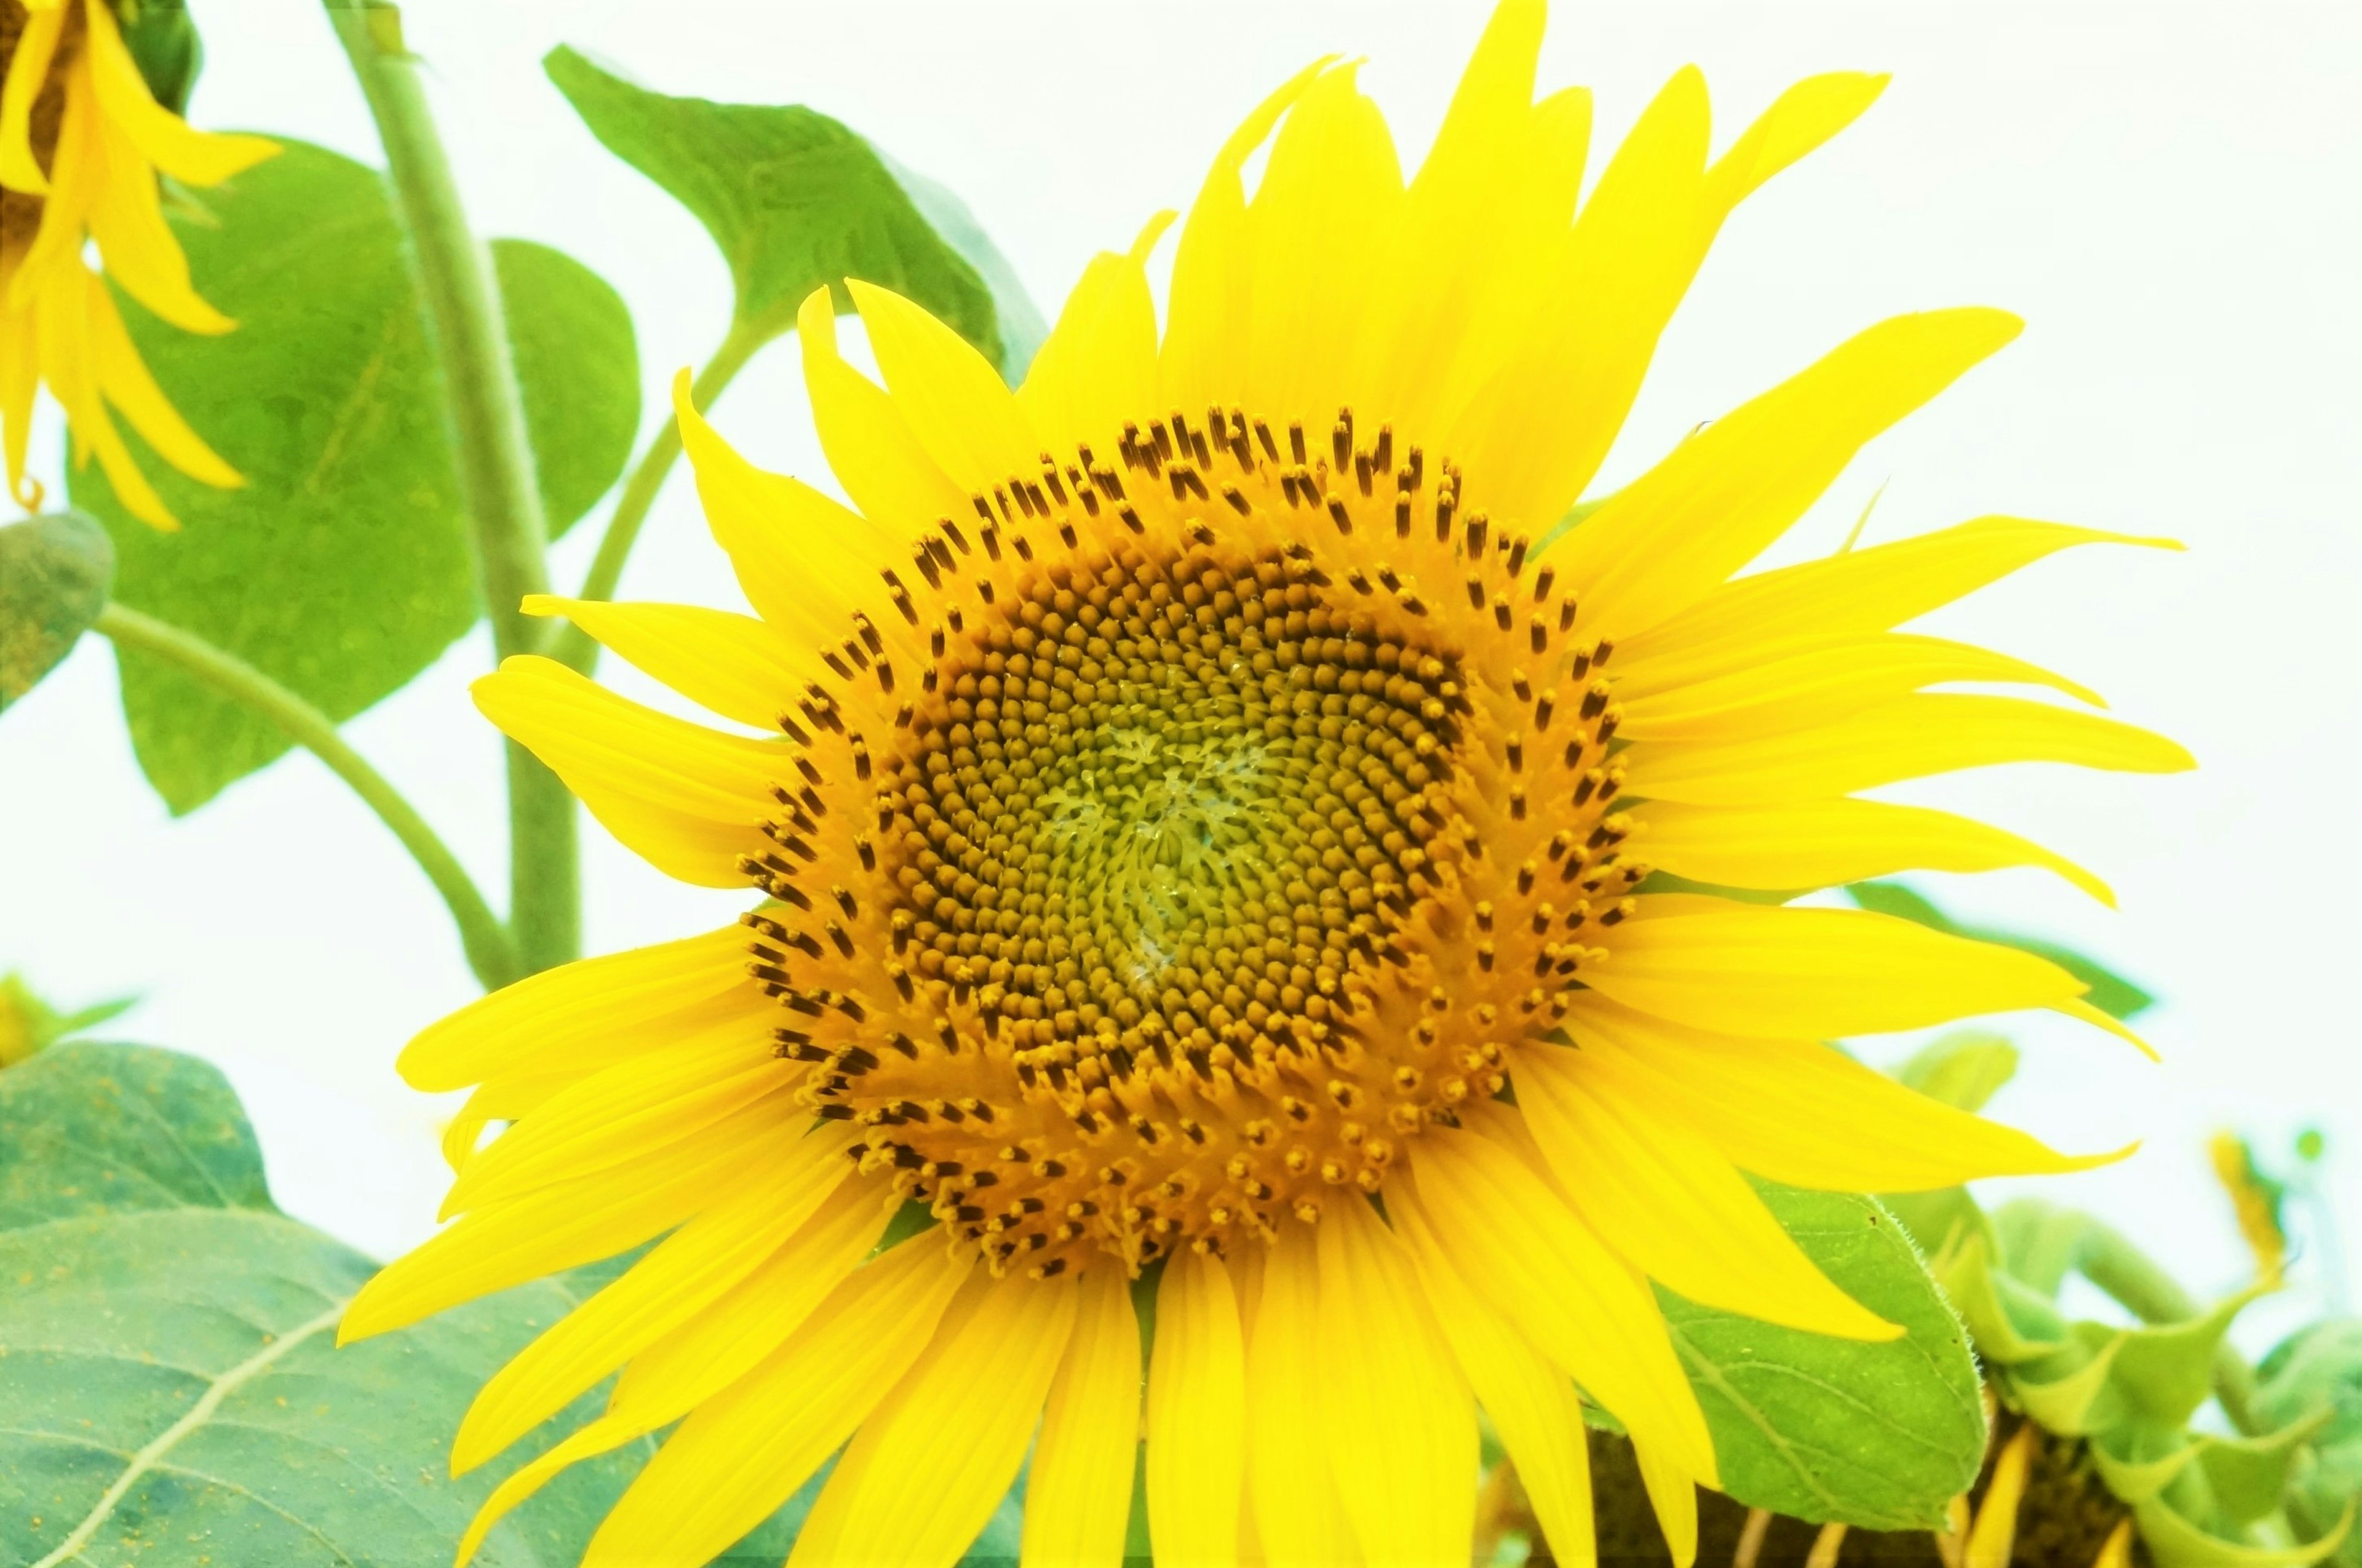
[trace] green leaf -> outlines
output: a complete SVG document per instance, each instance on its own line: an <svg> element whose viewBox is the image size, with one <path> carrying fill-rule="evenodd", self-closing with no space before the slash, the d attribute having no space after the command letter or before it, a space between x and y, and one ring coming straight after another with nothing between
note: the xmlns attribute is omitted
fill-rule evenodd
<svg viewBox="0 0 2362 1568"><path fill-rule="evenodd" d="M0 527L0 711L23 696L67 655L105 606L115 575L115 550L105 532L94 519L77 511L36 516Z"/></svg>
<svg viewBox="0 0 2362 1568"><path fill-rule="evenodd" d="M2340 1318L2311 1324L2277 1345L2259 1364L2255 1412L2277 1426L2291 1426L2325 1413L2328 1421L2314 1437L2311 1463L2299 1467L2288 1496L2289 1513L2316 1539L2328 1536L2362 1492L2362 1319ZM2362 1568L2362 1529L2349 1529L2334 1556L2341 1568Z"/></svg>
<svg viewBox="0 0 2362 1568"><path fill-rule="evenodd" d="M143 463L184 529L158 535L125 513L94 465L72 476L74 498L105 521L120 556L116 597L241 657L341 722L408 682L482 614L459 502L447 413L397 221L379 173L329 151L281 138L282 154L204 195L205 208L172 217L199 290L240 325L217 338L178 332L126 302L132 337L175 406L248 482L222 491L181 478L150 455ZM543 247L497 241L493 251L508 293L511 338L552 528L563 530L604 490L624 464L638 414L636 359L622 302L586 269ZM185 812L289 749L278 728L156 659L130 653L121 658L125 709L142 768L175 813Z"/></svg>
<svg viewBox="0 0 2362 1568"><path fill-rule="evenodd" d="M545 71L602 143L679 200L709 231L732 272L737 328L764 340L789 330L802 300L823 283L835 290L839 312L852 308L842 282L852 277L891 289L922 304L994 361L1012 383L1020 380L1042 336L1041 316L966 207L940 186L900 168L841 123L805 107L735 105L657 94L602 69L568 46L545 56Z"/></svg>
<svg viewBox="0 0 2362 1568"><path fill-rule="evenodd" d="M187 11L185 0L115 0L124 42L149 90L158 103L176 115L182 115L203 63L203 43Z"/></svg>
<svg viewBox="0 0 2362 1568"><path fill-rule="evenodd" d="M1724 1491L1745 1504L1804 1518L1887 1529L1937 1527L1948 1500L1967 1487L1978 1473L1987 1433L1968 1336L1892 1216L1871 1199L1758 1184L1768 1204L1813 1261L1849 1295L1907 1332L1895 1342L1865 1343L1805 1333L1695 1305L1659 1287L1658 1297L1714 1436Z"/></svg>
<svg viewBox="0 0 2362 1568"><path fill-rule="evenodd" d="M171 1053L118 1045L69 1044L0 1075L0 1562L25 1564L82 1541L75 1562L138 1562L161 1568L227 1563L369 1562L381 1568L447 1568L459 1531L506 1465L454 1481L446 1474L448 1438L480 1382L577 1299L561 1282L530 1286L339 1352L333 1324L374 1264L270 1208L252 1135L234 1098L213 1068ZM627 1452L569 1474L495 1532L480 1562L522 1568L570 1566L642 1453ZM595 1394L557 1421L579 1422L596 1408Z"/></svg>
<svg viewBox="0 0 2362 1568"><path fill-rule="evenodd" d="M2020 1059L2014 1043L2002 1036L1981 1031L1950 1032L1927 1044L1894 1071L1894 1077L1906 1087L1963 1111L1977 1112L2014 1077Z"/></svg>
<svg viewBox="0 0 2362 1568"><path fill-rule="evenodd" d="M1922 894L1898 882L1874 881L1849 885L1845 890L1859 907L1915 922L1945 933L2015 948L2043 958L2068 971L2090 988L2082 999L2115 1019L2129 1020L2154 1003L2155 998L2138 986L2082 954L2050 942L2015 933L1963 923L1953 920Z"/></svg>

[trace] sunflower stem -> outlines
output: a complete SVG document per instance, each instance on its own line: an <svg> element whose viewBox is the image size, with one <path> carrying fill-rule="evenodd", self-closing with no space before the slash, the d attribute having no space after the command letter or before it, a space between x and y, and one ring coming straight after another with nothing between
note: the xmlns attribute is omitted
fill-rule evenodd
<svg viewBox="0 0 2362 1568"><path fill-rule="evenodd" d="M411 241L411 256L447 392L459 484L499 656L539 651L543 632L520 608L525 595L547 591L546 527L496 283L486 253L468 226L455 180L426 101L418 60L403 43L399 7L375 0L324 0L380 132L397 211ZM563 783L522 746L511 741L506 749L511 839L511 929L525 973L576 957L579 944L579 872L576 807Z"/></svg>
<svg viewBox="0 0 2362 1568"><path fill-rule="evenodd" d="M678 420L666 418L631 472L577 598L602 601L612 598L640 531L672 468L683 450ZM702 412L711 404L772 335L734 318L727 335L692 381L691 399ZM598 645L578 627L568 624L555 635L550 655L587 676L594 668L600 650Z"/></svg>
<svg viewBox="0 0 2362 1568"><path fill-rule="evenodd" d="M2089 1216L2076 1253L2077 1268L2094 1285L2146 1324L2170 1324L2200 1317L2201 1306L2178 1282L2121 1232ZM2226 1417L2239 1431L2255 1436L2262 1428L2254 1409L2255 1372L2246 1359L2225 1337L2217 1346L2213 1374L2213 1389Z"/></svg>
<svg viewBox="0 0 2362 1568"><path fill-rule="evenodd" d="M182 629L117 603L108 603L93 624L117 645L158 657L271 721L292 741L309 750L351 788L411 855L444 900L458 929L470 969L489 990L519 977L518 957L511 937L457 858L405 797L343 739L329 716L248 662Z"/></svg>

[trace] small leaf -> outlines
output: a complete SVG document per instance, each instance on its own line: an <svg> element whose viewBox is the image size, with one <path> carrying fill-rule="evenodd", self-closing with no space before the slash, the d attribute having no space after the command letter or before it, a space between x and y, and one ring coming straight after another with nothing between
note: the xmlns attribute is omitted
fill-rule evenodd
<svg viewBox="0 0 2362 1568"><path fill-rule="evenodd" d="M805 107L735 105L657 94L605 71L571 48L560 46L544 58L545 71L602 143L682 203L710 232L730 269L735 293L734 319L765 339L792 328L798 306L815 287L831 285L840 312L852 308L841 284L848 276L889 288L924 306L993 360L1012 382L1020 379L1043 335L1042 317L966 209L941 187L892 164L858 135L833 119Z"/></svg>
<svg viewBox="0 0 2362 1568"><path fill-rule="evenodd" d="M23 696L70 653L82 634L93 624L108 600L115 574L115 552L106 533L94 519L80 512L39 515L0 527L0 711Z"/></svg>
<svg viewBox="0 0 2362 1568"><path fill-rule="evenodd" d="M108 525L121 559L116 597L241 657L341 721L407 683L481 615L438 377L385 182L375 171L321 149L281 138L282 154L204 194L204 209L172 215L199 290L240 325L214 338L175 331L127 302L124 311L139 348L174 404L248 481L226 491L149 469L184 529L160 536L125 514L94 465L72 475L73 494ZM552 527L577 518L620 471L638 417L636 358L622 302L587 269L543 247L500 241L493 251L506 291L512 345ZM289 749L278 728L157 659L135 653L120 657L126 714L143 770L176 814L189 811Z"/></svg>
<svg viewBox="0 0 2362 1568"><path fill-rule="evenodd" d="M1949 1500L1976 1476L1987 1434L1968 1336L1891 1215L1869 1198L1759 1185L1767 1202L1811 1259L1848 1294L1907 1333L1885 1343L1863 1343L1810 1334L1697 1306L1659 1287L1659 1298L1713 1433L1725 1492L1744 1503L1804 1518L1888 1529L1937 1527Z"/></svg>
<svg viewBox="0 0 2362 1568"><path fill-rule="evenodd" d="M1948 1033L1926 1044L1893 1074L1905 1086L1963 1111L1977 1112L2015 1075L2020 1055L2012 1042L1997 1034L1977 1031L1961 1031Z"/></svg>
<svg viewBox="0 0 2362 1568"><path fill-rule="evenodd" d="M1962 923L1952 919L1923 895L1899 882L1873 881L1849 885L1846 891L1859 907L1915 922L1946 933L2015 948L2043 958L2068 971L2089 988L2082 999L2115 1019L2129 1020L2154 1003L2155 998L2138 986L2082 954L2050 942L2015 933Z"/></svg>

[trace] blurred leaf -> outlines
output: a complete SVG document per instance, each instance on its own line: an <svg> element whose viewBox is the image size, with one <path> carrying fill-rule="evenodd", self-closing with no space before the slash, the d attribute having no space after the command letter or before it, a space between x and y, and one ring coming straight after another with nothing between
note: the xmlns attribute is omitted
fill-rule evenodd
<svg viewBox="0 0 2362 1568"><path fill-rule="evenodd" d="M1043 335L1042 317L966 207L942 187L893 164L861 137L833 119L801 106L733 105L655 93L602 69L568 46L545 56L545 70L602 144L681 202L709 231L732 271L735 321L765 339L790 330L801 300L822 283L834 289L839 312L852 308L842 282L849 276L889 288L928 308L1018 382Z"/></svg>
<svg viewBox="0 0 2362 1568"><path fill-rule="evenodd" d="M2313 1437L2310 1463L2297 1467L2288 1499L2290 1515L2314 1538L2328 1536L2362 1492L2362 1319L2338 1318L2310 1324L2275 1347L2259 1364L2255 1412L2276 1426L2290 1425L2325 1414L2328 1420ZM2334 1556L2341 1568L2362 1568L2362 1531L2349 1529Z"/></svg>
<svg viewBox="0 0 2362 1568"><path fill-rule="evenodd" d="M1926 1045L1893 1073L1904 1086L1964 1111L1977 1112L2013 1077L2020 1061L2016 1046L2003 1036L1974 1030L1950 1032Z"/></svg>
<svg viewBox="0 0 2362 1568"><path fill-rule="evenodd" d="M1923 1267L1910 1239L1878 1204L1867 1198L1758 1184L1767 1203L1809 1256L1840 1288L1880 1316L1904 1328L1904 1338L1870 1344L1806 1333L1697 1306L1658 1287L1659 1299L1713 1433L1725 1492L1743 1503L1814 1521L1838 1521L1880 1529L1937 1527L1949 1499L1969 1486L1978 1471L1988 1435L1966 1331Z"/></svg>
<svg viewBox="0 0 2362 1568"><path fill-rule="evenodd" d="M2082 999L2115 1019L2129 1020L2154 1003L2153 995L2086 955L2043 939L1956 922L1919 892L1893 881L1872 881L1849 885L1845 891L1861 908L1915 922L1945 933L2012 947L2042 957L2068 971L2090 988Z"/></svg>
<svg viewBox="0 0 2362 1568"><path fill-rule="evenodd" d="M383 180L370 168L282 137L283 154L204 195L205 210L173 215L200 291L240 324L218 338L179 333L126 302L132 334L167 394L248 483L219 491L163 471L154 476L184 530L161 536L127 516L94 466L72 475L73 494L108 525L120 558L116 597L243 657L341 721L408 682L480 616L438 376ZM628 316L612 290L579 264L538 245L494 242L538 471L554 531L576 519L621 470L638 415L636 359ZM289 748L279 729L161 662L133 653L121 657L125 711L143 769L175 813L188 812Z"/></svg>
<svg viewBox="0 0 2362 1568"><path fill-rule="evenodd" d="M0 711L23 696L65 657L105 606L115 574L115 552L106 533L94 519L77 511L36 516L0 527Z"/></svg>
<svg viewBox="0 0 2362 1568"><path fill-rule="evenodd" d="M188 100L203 64L203 43L182 0L114 0L125 44L155 101L176 115L185 115Z"/></svg>

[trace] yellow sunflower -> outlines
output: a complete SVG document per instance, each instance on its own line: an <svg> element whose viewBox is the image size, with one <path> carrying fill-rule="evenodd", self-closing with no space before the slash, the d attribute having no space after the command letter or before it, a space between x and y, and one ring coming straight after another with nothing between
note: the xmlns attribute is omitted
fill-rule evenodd
<svg viewBox="0 0 2362 1568"><path fill-rule="evenodd" d="M131 341L108 288L108 280L164 321L193 333L219 334L235 326L194 293L185 259L161 215L159 173L193 185L215 185L271 155L276 146L258 137L199 133L154 100L124 41L118 19L107 0L0 0L0 436L10 493L28 510L41 505L42 491L26 473L34 394L44 383L66 412L77 464L95 456L118 498L131 513L160 530L178 527L113 424L118 414L172 467L209 485L236 487L241 479L190 428L154 381ZM104 278L84 258L93 243L105 265Z"/></svg>
<svg viewBox="0 0 2362 1568"><path fill-rule="evenodd" d="M751 735L651 712L544 658L514 657L476 689L483 711L556 769L616 835L674 877L767 896L734 928L539 975L434 1025L401 1058L420 1089L477 1088L450 1132L452 1226L376 1278L346 1318L348 1339L663 1237L488 1384L456 1439L454 1465L474 1467L621 1368L607 1411L497 1488L462 1548L567 1463L678 1423L590 1545L590 1564L701 1564L836 1457L791 1562L948 1564L968 1545L1027 1459L1026 1562L1115 1564L1141 1440L1158 1562L1465 1562L1485 1407L1563 1561L1590 1550L1583 1399L1623 1421L1680 1562L1717 1460L1650 1287L1798 1329L1872 1341L1897 1333L1815 1270L1741 1173L1820 1189L1911 1189L2093 1164L1914 1095L1819 1042L2023 1008L2101 1020L2050 963L1873 914L1653 891L1652 867L1700 884L1793 890L1904 869L2043 865L2104 896L2088 874L1995 828L1852 792L1952 768L2033 758L2153 772L2190 766L2170 742L2061 705L1922 689L1959 681L2081 688L1999 654L1891 629L2094 531L2004 517L1738 579L1871 439L2015 335L2014 319L1975 308L1892 319L1698 434L1552 543L1630 404L1659 333L1733 204L1861 113L1882 80L1834 74L1795 86L1717 160L1694 71L1664 88L1577 210L1590 111L1580 90L1533 98L1540 0L1507 0L1490 23L1428 160L1409 181L1352 67L1316 63L1267 99L1223 149L1180 235L1162 338L1143 265L1165 222L1091 263L1021 390L914 304L852 282L883 388L840 359L828 294L805 302L800 344L819 432L851 508L740 458L675 390L704 509L760 618L683 606L534 601ZM879 1248L905 1202L939 1227ZM1271 143L1252 200L1241 168Z"/></svg>

